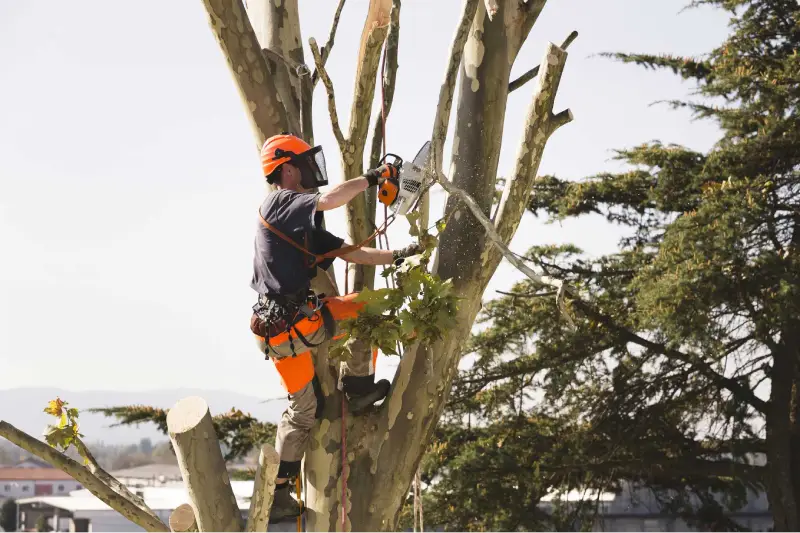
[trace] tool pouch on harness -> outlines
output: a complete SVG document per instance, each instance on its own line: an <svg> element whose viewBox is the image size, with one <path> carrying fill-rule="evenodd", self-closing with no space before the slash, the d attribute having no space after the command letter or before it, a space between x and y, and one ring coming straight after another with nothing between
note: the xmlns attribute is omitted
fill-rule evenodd
<svg viewBox="0 0 800 533"><path fill-rule="evenodd" d="M251 332L264 340L266 357L272 355L278 359L290 356L296 356L318 346L325 341L333 337L336 329L336 324L329 310L320 302L320 298L311 291L304 291L295 295L275 297L260 295L257 304L253 306L253 314L251 318Z"/></svg>

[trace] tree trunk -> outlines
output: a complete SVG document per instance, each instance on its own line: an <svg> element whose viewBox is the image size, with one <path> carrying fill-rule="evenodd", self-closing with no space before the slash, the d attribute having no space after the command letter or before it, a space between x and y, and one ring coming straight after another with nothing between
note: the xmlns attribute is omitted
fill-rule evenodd
<svg viewBox="0 0 800 533"><path fill-rule="evenodd" d="M205 401L199 397L188 397L179 401L167 413L167 426L184 482L187 488L199 531L242 531L241 515L235 498L208 407Z"/></svg>
<svg viewBox="0 0 800 533"><path fill-rule="evenodd" d="M304 461L307 531L342 530L342 507L345 502L344 530L393 530L417 468L444 406L464 343L480 308L483 291L501 258L487 241L483 227L452 197L447 204L448 213L455 211L441 240L435 267L442 278L453 278L456 294L461 298L456 326L442 339L429 345L407 347L389 395L380 408L355 418L343 413L342 397L336 389L337 371L328 364L326 347L319 348L315 366L326 402L321 419L313 430ZM484 2L465 0L463 9L470 28L465 46L463 29L456 31L450 62L433 131L436 154L440 154L449 117L455 77L451 72L461 61L453 157L450 169L454 183L471 195L487 216L492 205L502 138L511 67L523 42L546 1L497 0L497 11L489 20ZM381 52L390 21L391 0L371 0L362 35L350 122L346 136L334 126L341 150L343 175L348 180L361 174ZM546 111L541 120L530 118L515 170L523 177L507 193L502 235L509 240L516 229L546 141L557 126L549 121L552 117L552 102L566 55L554 51L550 68L544 63L531 112ZM249 12L254 20L264 16L267 23L254 23L268 57L278 55L302 63L302 56L292 54L298 41L280 33L296 26L299 35L295 0L249 0L260 4ZM349 237L352 242L362 242L373 230L363 195L347 206ZM298 122L296 106L292 105L280 77L292 75L271 63L275 75L276 115L287 114L284 124ZM373 269L355 269L354 290L373 285ZM315 291L325 286L326 295L338 292L328 277L316 276Z"/></svg>
<svg viewBox="0 0 800 533"><path fill-rule="evenodd" d="M768 463L768 473L767 493L773 515L775 531L799 531L797 500L795 493L793 475L793 467L792 432L790 416L790 406L792 402L793 378L796 368L795 362L784 352L775 352L773 358L773 365L771 379L771 394L766 419L766 440Z"/></svg>

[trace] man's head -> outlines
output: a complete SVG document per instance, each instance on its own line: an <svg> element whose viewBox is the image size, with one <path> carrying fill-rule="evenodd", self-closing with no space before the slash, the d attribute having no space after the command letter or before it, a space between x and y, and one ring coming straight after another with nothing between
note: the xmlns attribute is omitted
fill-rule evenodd
<svg viewBox="0 0 800 533"><path fill-rule="evenodd" d="M283 189L302 191L326 185L328 184L324 158L321 147L312 147L296 136L287 134L282 134L268 138L261 149L262 168L267 181Z"/></svg>

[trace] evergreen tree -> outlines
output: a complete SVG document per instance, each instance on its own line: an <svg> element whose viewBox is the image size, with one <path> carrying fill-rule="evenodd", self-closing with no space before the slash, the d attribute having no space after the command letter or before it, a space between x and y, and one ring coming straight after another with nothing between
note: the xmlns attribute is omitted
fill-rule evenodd
<svg viewBox="0 0 800 533"><path fill-rule="evenodd" d="M444 423L425 465L427 479L436 479L426 509L431 521L456 529L573 528L576 520L593 511L594 504L561 508L553 517L539 512L536 505L550 489L619 489L623 481L649 486L667 509L712 528L737 529L723 514L744 504L747 490L766 489L777 530L800 530L800 238L798 104L800 89L800 8L795 0L700 0L731 12L730 34L724 43L702 58L621 54L608 54L619 60L651 68L666 68L696 83L695 101L670 103L719 124L723 135L707 154L678 145L654 142L616 152L631 168L619 174L606 173L576 182L549 176L538 179L529 209L557 220L596 212L630 230L616 254L590 259L572 245L531 249L528 258L548 274L565 279L581 297L567 299L575 325L574 331L555 306L552 292L525 281L483 310L482 320L489 328L475 337L469 351L477 361L455 384Z"/></svg>
<svg viewBox="0 0 800 533"><path fill-rule="evenodd" d="M8 499L0 507L0 527L5 531L16 531L17 519L17 506L14 500Z"/></svg>

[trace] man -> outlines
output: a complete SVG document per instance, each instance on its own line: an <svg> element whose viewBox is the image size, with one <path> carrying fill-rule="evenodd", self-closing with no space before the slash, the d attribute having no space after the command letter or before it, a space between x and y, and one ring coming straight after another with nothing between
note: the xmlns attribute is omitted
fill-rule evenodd
<svg viewBox="0 0 800 533"><path fill-rule="evenodd" d="M309 192L328 183L321 147L312 147L295 135L281 134L267 139L261 150L262 167L267 181L278 189L266 197L259 210L259 220L255 243L254 271L251 286L260 295L251 318L251 327L261 351L272 359L289 394L290 405L283 414L277 430L276 448L281 457L271 518L276 521L296 516L300 513L298 504L290 495L289 480L297 476L314 422L321 412L323 399L315 373L312 355L316 346L338 334L337 321L355 317L364 304L352 301L356 295L320 297L309 289L317 267L326 270L337 256L356 264L377 265L391 264L421 251L417 243L395 251L348 245L340 238L322 229L323 212L341 207L370 187L379 186L394 170L387 165L369 171L362 176L337 185L325 193ZM359 412L386 397L390 385L387 380L374 381L374 369L377 352L362 344L354 353L366 354L367 360L355 357L340 368L340 385L352 412Z"/></svg>

